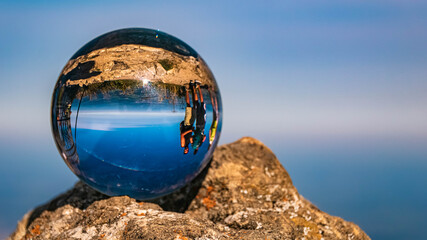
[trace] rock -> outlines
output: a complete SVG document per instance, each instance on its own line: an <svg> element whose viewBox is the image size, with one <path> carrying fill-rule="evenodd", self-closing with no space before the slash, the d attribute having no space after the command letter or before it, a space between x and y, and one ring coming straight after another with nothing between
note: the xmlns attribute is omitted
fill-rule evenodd
<svg viewBox="0 0 427 240"><path fill-rule="evenodd" d="M83 86L95 83L102 83L106 81L133 79L138 75L138 79L149 79L154 82L159 82L182 85L188 83L189 80L197 80L203 85L207 85L215 88L214 79L204 60L200 57L186 56L160 48L145 46L137 44L120 44L122 45L112 47L97 49L85 54L69 60L61 73L60 79L68 86L76 85Z"/></svg>
<svg viewBox="0 0 427 240"><path fill-rule="evenodd" d="M205 169L192 183L175 193L149 202L140 202L126 196L116 197L109 197L101 194L80 182L72 189L44 205L37 208L25 215L9 239L13 240L18 239L302 239L371 239L356 225L337 217L331 216L321 211L298 193L286 171L271 151L258 140L246 137L230 144L218 147L215 152L210 167Z"/></svg>

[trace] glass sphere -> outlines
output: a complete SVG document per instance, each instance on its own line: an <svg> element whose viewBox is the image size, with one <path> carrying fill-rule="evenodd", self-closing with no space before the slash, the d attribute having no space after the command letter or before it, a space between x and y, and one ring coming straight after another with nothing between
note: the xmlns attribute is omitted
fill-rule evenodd
<svg viewBox="0 0 427 240"><path fill-rule="evenodd" d="M54 88L51 109L51 117L53 136L59 151L69 168L82 180L92 187L107 195L126 195L142 200L155 198L167 194L184 186L196 177L210 161L221 131L222 109L220 93L212 73L200 55L184 42L168 34L155 30L139 28L131 28L110 32L96 38L85 45L72 56L62 71Z"/></svg>

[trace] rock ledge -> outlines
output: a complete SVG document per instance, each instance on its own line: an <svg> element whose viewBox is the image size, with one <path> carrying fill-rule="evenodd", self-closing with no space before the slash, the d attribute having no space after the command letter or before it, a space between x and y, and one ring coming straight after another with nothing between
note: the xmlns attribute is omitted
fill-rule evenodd
<svg viewBox="0 0 427 240"><path fill-rule="evenodd" d="M74 188L26 214L18 224L17 229L8 239L14 240L21 239L299 239L303 240L316 239L371 239L356 225L337 217L331 216L321 211L307 200L298 194L288 174L272 152L258 140L246 137L235 142L217 148L210 166L188 186L173 194L148 202L140 202L126 196L118 197L109 197L98 193L79 181Z"/></svg>

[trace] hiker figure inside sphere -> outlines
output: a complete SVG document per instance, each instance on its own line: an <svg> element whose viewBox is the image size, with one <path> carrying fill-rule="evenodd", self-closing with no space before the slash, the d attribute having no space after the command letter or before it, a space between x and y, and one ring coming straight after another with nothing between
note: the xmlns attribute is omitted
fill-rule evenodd
<svg viewBox="0 0 427 240"><path fill-rule="evenodd" d="M212 88L208 88L208 92L210 96L211 101L213 110L213 117L211 126L209 132L209 145L208 149L210 149L211 145L212 145L214 140L215 140L217 127L218 123L218 106L216 94L214 92Z"/></svg>
<svg viewBox="0 0 427 240"><path fill-rule="evenodd" d="M194 129L193 125L195 121L195 112L194 105L194 103L192 108L191 106L189 96L189 91L192 91L193 85L192 81L191 80L189 86L190 90L184 86L183 85L183 89L185 89L186 99L186 106L184 120L180 123L181 141L181 145L184 149L184 154L187 154L189 151L189 144L193 142L193 133Z"/></svg>
<svg viewBox="0 0 427 240"><path fill-rule="evenodd" d="M192 146L195 155L198 151L198 150L206 138L204 131L206 123L206 105L204 102L203 96L202 92L200 88L200 82L196 81L195 83L195 87L193 87L193 97L194 95L193 103L194 107L195 105L196 115L196 128L195 128ZM199 93L199 97L198 95L197 93Z"/></svg>

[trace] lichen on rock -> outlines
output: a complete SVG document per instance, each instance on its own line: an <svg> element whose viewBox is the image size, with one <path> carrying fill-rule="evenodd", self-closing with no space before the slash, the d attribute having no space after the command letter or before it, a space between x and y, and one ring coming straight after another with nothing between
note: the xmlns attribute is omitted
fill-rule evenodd
<svg viewBox="0 0 427 240"><path fill-rule="evenodd" d="M357 225L321 211L298 193L286 171L272 152L258 140L247 137L236 142L218 147L210 164L192 183L176 192L150 202L140 202L126 196L116 197L109 197L101 194L80 182L72 189L44 205L37 208L25 215L9 239L13 240L20 239L296 239L305 240L314 239L318 240L335 239L370 239Z"/></svg>

